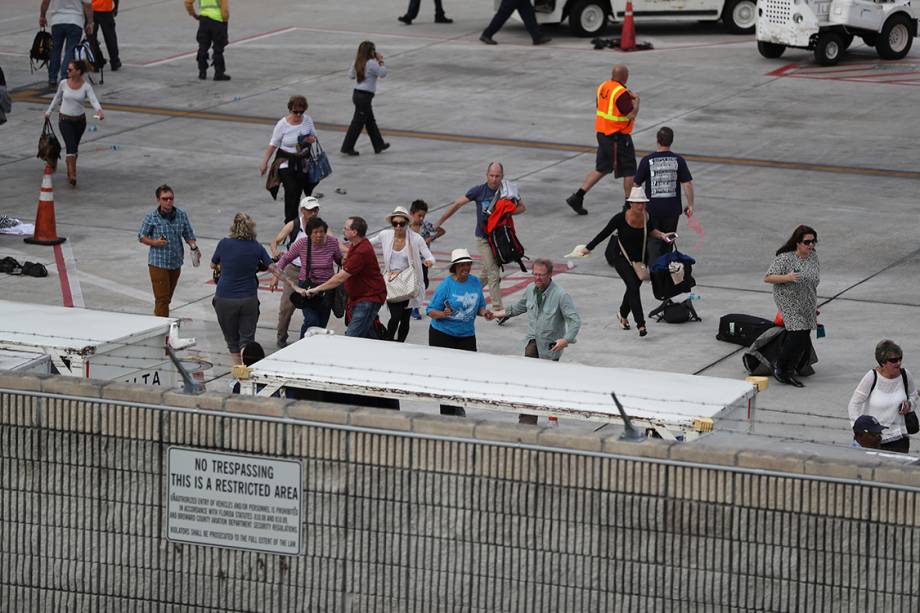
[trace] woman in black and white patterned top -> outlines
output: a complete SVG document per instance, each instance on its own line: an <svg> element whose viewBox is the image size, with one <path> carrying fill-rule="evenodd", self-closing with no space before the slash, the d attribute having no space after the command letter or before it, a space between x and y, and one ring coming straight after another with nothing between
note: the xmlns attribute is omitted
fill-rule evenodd
<svg viewBox="0 0 920 613"><path fill-rule="evenodd" d="M799 225L778 252L766 274L764 281L773 285L774 298L783 319L787 334L775 366L774 375L778 381L800 387L805 387L796 377L796 368L802 356L811 352L811 331L817 327L817 289L820 279L820 268L816 251L817 232L809 226Z"/></svg>

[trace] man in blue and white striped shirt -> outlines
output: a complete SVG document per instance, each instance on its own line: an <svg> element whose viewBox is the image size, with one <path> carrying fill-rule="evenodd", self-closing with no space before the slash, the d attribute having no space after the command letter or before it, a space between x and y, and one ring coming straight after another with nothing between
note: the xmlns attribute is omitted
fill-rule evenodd
<svg viewBox="0 0 920 613"><path fill-rule="evenodd" d="M155 316L169 317L169 306L180 274L184 259L183 239L190 245L193 266L198 267L201 257L196 238L185 211L174 206L174 193L171 187L165 184L155 189L159 207L146 215L138 232L139 242L149 246L148 264L155 301Z"/></svg>

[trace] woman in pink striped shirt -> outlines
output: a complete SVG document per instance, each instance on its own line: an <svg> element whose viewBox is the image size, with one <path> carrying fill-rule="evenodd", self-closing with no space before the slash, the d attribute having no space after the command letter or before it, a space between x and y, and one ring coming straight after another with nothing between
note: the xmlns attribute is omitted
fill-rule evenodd
<svg viewBox="0 0 920 613"><path fill-rule="evenodd" d="M308 222L305 229L307 236L296 241L277 263L277 267L280 272L296 258L300 258L301 266L298 284L306 289L320 285L330 279L335 273L334 265L341 265L343 256L337 239L327 234L328 226L320 217L313 217ZM300 337L302 338L309 327L326 327L330 316L332 303L332 290L305 301L302 309L304 316ZM273 290L278 284L277 276L272 282Z"/></svg>

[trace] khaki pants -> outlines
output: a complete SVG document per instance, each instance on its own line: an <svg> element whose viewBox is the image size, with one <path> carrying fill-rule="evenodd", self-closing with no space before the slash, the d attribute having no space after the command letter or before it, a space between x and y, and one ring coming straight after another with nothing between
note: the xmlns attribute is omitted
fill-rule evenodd
<svg viewBox="0 0 920 613"><path fill-rule="evenodd" d="M283 291L280 300L277 330L277 341L287 341L290 322L295 309L290 297L293 292L292 287L282 280ZM298 283L300 268L291 264L286 267L282 272L283 277L295 285Z"/></svg>
<svg viewBox="0 0 920 613"><path fill-rule="evenodd" d="M155 300L155 306L154 315L162 317L168 317L170 303L181 272L181 268L171 269L164 269L150 265L148 266Z"/></svg>
<svg viewBox="0 0 920 613"><path fill-rule="evenodd" d="M503 304L500 287L501 278L499 268L495 260L488 242L485 238L476 237L476 243L481 259L481 263L482 269L480 274L478 275L483 286L488 288L491 299L491 304L490 306L492 310L499 310L503 308Z"/></svg>

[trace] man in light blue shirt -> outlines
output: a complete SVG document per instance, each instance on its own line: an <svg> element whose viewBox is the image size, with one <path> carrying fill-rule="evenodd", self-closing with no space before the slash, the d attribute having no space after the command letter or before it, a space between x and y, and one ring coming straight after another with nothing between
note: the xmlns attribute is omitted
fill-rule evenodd
<svg viewBox="0 0 920 613"><path fill-rule="evenodd" d="M539 258L534 260L532 268L534 282L525 289L522 297L506 311L505 316L509 318L528 313L528 327L524 351L524 356L559 361L565 347L574 343L581 324L581 319L570 296L557 284L552 281L553 264L550 260ZM537 424L537 416L534 415L520 414L518 423Z"/></svg>

